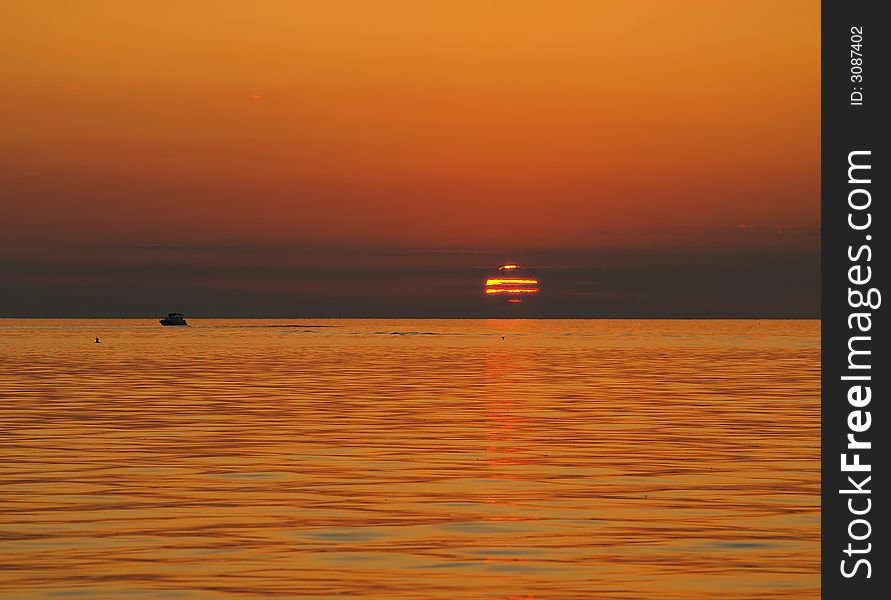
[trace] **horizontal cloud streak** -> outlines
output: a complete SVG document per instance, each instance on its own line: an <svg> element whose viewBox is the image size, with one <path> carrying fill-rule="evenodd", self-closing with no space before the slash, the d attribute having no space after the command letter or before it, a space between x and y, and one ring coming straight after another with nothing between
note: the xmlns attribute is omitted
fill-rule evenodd
<svg viewBox="0 0 891 600"><path fill-rule="evenodd" d="M10 290L0 300L0 316L151 316L172 310L203 316L271 316L485 317L506 316L484 298L483 287L497 265L517 260L531 268L542 289L537 317L773 317L814 318L819 316L819 248L813 244L802 248L708 249L675 248L548 252L425 252L391 250L374 253L262 248L120 248L116 250L31 254L19 260L0 260L0 274Z"/></svg>

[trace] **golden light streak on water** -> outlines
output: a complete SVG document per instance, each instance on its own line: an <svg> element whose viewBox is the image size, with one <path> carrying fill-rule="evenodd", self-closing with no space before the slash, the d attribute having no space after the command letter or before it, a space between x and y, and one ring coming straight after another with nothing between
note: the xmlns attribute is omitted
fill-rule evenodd
<svg viewBox="0 0 891 600"><path fill-rule="evenodd" d="M347 320L204 321L189 317L190 328L162 328L153 321L0 320L0 596L12 598L240 598L357 596L368 598L818 598L819 589L819 322L811 321L399 321Z"/></svg>

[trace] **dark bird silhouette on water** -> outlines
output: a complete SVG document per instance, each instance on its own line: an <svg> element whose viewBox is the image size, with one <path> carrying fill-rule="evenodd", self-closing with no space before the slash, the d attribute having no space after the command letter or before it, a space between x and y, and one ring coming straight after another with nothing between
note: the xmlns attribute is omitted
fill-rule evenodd
<svg viewBox="0 0 891 600"><path fill-rule="evenodd" d="M501 336L501 339L504 340L505 340L505 336Z"/></svg>
<svg viewBox="0 0 891 600"><path fill-rule="evenodd" d="M95 343L101 343L99 337L96 337L95 339Z"/></svg>

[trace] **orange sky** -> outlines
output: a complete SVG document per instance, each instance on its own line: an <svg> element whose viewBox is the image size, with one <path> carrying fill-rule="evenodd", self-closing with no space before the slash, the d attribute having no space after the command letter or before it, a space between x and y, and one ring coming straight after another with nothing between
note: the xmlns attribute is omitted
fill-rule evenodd
<svg viewBox="0 0 891 600"><path fill-rule="evenodd" d="M3 40L0 156L6 239L103 240L153 243L226 241L443 247L573 246L646 243L654 229L694 231L741 226L817 227L819 213L819 2L802 2L390 1L260 2L65 2L22 0L2 4Z"/></svg>
<svg viewBox="0 0 891 600"><path fill-rule="evenodd" d="M514 261L534 268L553 316L816 316L819 302L819 3L814 1L376 0L145 2L14 0L0 3L2 93L0 97L0 279L14 292L0 295L0 315L141 315L172 310L210 315L481 315L482 283L492 267Z"/></svg>

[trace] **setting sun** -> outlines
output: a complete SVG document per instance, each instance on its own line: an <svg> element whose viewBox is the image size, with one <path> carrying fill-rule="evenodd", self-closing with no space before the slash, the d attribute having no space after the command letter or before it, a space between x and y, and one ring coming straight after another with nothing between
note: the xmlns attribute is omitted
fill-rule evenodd
<svg viewBox="0 0 891 600"><path fill-rule="evenodd" d="M521 266L514 264L506 264L498 268L499 275L488 278L485 283L484 291L487 296L505 299L511 303L520 303L522 299L536 296L540 291L539 280L529 275ZM506 277L501 274L510 273L514 277Z"/></svg>

